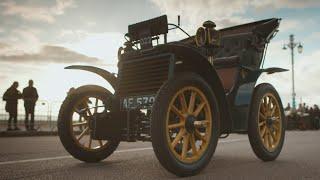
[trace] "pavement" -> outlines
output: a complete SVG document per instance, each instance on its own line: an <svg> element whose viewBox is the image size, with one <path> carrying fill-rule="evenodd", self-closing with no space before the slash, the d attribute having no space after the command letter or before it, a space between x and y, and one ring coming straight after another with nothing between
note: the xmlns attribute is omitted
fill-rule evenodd
<svg viewBox="0 0 320 180"><path fill-rule="evenodd" d="M119 147L115 153L105 160L99 163L95 163L87 164L73 158L64 150L57 136L42 136L38 137L4 137L0 138L0 179L108 179L174 179L178 178L161 167L155 155L149 142L121 143ZM285 143L282 152L277 160L272 162L263 162L255 157L251 149L247 136L245 135L232 134L228 138L220 140L213 158L209 164L199 175L184 179L193 179L244 180L248 179L257 180L271 180L275 179L284 180L320 180L320 131L291 131L286 134Z"/></svg>

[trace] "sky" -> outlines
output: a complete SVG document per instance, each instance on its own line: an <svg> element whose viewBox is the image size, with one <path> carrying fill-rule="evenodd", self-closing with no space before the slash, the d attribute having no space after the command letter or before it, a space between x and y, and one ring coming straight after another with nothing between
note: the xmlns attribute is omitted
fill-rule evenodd
<svg viewBox="0 0 320 180"><path fill-rule="evenodd" d="M320 50L319 46L320 34L320 1L316 0L228 0L170 0L75 0L0 0L0 97L13 81L19 81L21 90L26 86L29 79L33 79L41 99L51 101L62 101L70 87L77 87L87 84L95 84L103 86L113 91L110 86L102 78L88 72L62 69L66 66L74 64L81 64L97 66L113 72L117 72L117 50L125 41L123 36L127 31L127 25L165 14L168 15L169 22L176 23L177 15L181 15L181 26L190 34L195 34L197 28L206 20L211 20L217 23L217 29L273 17L282 18L278 34L269 45L264 67L279 67L291 69L290 51L282 49L283 45L289 41L289 35L294 34L297 42L301 42L304 48L303 54L299 54L295 51L295 69L297 102L303 101L311 105L320 103L320 81L317 80L320 76ZM291 102L291 72L287 72L270 75L263 75L258 82L271 82L280 93L283 103ZM170 32L169 39L178 40L186 37L180 32Z"/></svg>

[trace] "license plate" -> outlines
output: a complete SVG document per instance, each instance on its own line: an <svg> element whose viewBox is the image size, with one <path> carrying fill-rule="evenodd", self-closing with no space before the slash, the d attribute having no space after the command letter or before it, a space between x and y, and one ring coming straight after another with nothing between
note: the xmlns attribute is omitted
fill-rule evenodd
<svg viewBox="0 0 320 180"><path fill-rule="evenodd" d="M148 108L146 109L151 108L152 105L155 100L155 95L142 95L140 96L135 96L123 98L121 99L122 109L134 109L141 108L139 109Z"/></svg>

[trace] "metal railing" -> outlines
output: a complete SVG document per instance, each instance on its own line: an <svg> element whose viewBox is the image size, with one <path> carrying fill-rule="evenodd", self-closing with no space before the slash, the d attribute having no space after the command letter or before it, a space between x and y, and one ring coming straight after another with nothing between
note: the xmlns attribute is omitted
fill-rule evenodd
<svg viewBox="0 0 320 180"><path fill-rule="evenodd" d="M57 118L59 110L60 107L62 102L58 101L39 100L36 102L35 111L35 126L34 124L35 129L39 130L40 131L56 131L57 129ZM5 110L5 101L2 101L2 97L0 97L0 131L6 130L7 128L9 115ZM18 125L21 130L24 130L25 112L24 104L23 100L19 100L18 103L18 115L17 119L18 121ZM30 122L30 118L29 116L29 120Z"/></svg>

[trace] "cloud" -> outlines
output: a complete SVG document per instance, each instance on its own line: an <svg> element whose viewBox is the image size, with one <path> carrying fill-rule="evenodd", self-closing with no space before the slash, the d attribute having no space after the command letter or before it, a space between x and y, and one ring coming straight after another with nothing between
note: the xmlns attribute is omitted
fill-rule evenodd
<svg viewBox="0 0 320 180"><path fill-rule="evenodd" d="M0 76L0 82L1 84L6 80L7 76L1 75Z"/></svg>
<svg viewBox="0 0 320 180"><path fill-rule="evenodd" d="M51 23L55 22L55 16L61 15L64 14L65 9L72 7L74 7L74 3L73 0L56 0L56 4L55 5L50 7L25 4L22 5L17 3L13 1L8 1L8 0L1 3L0 2L0 6L4 7L2 14L7 15L15 15L20 17L23 19L30 21L37 21Z"/></svg>
<svg viewBox="0 0 320 180"><path fill-rule="evenodd" d="M0 75L0 81L2 81L8 77L4 75Z"/></svg>
<svg viewBox="0 0 320 180"><path fill-rule="evenodd" d="M320 74L319 70L320 62L320 49L309 54L303 55L296 55L295 64L295 81L296 95L297 93L296 100L298 102L300 102L300 97L305 102L309 104L320 103L320 96L318 92L320 91L320 85L318 81ZM281 60L283 65L278 67L286 68L290 69L290 72L279 73L271 75L265 75L260 78L258 82L268 82L274 85L279 92L283 100L283 103L286 104L286 102L291 102L292 80L291 81L291 65L289 59L290 58L287 53L286 58Z"/></svg>
<svg viewBox="0 0 320 180"><path fill-rule="evenodd" d="M235 0L226 2L222 0L218 0L214 1L210 0L200 0L196 1L192 0L165 0L159 1L155 0L151 0L160 10L163 14L164 13L168 14L169 20L171 16L175 19L171 19L172 23L176 21L176 15L182 15L182 20L183 26L188 25L192 26L187 29L194 29L194 27L199 25L206 20L210 19L216 22L218 27L224 27L233 25L241 23L250 20L249 18L239 17L241 16L235 16L239 14L244 14L248 5L249 1L247 0ZM207 8L209 7L215 7L213 8Z"/></svg>
<svg viewBox="0 0 320 180"><path fill-rule="evenodd" d="M315 7L320 6L320 1L310 0L301 1L299 0L266 0L262 1L258 0L230 0L226 2L225 0L196 0L198 1L190 0L151 0L160 10L163 13L168 14L169 19L172 22L176 22L176 16L180 14L182 17L182 21L183 25L191 26L195 27L200 26L202 22L209 19L215 21L218 27L226 27L248 22L254 19L246 16L246 12L253 10L259 12L262 10L268 10L284 8L300 8ZM297 27L299 23L294 21L290 21L285 23L289 30L289 28ZM186 29L193 29L188 27Z"/></svg>
<svg viewBox="0 0 320 180"><path fill-rule="evenodd" d="M289 8L293 9L306 8L311 7L315 7L320 6L320 1L314 0L303 0L305 1L297 0L276 0L278 1L270 0L265 0L263 1L259 0L255 0L251 2L252 6L256 8L256 10L273 9Z"/></svg>
<svg viewBox="0 0 320 180"><path fill-rule="evenodd" d="M0 42L0 49L5 49L10 47L10 45L9 44Z"/></svg>
<svg viewBox="0 0 320 180"><path fill-rule="evenodd" d="M35 53L24 53L16 55L0 55L0 61L4 62L15 63L68 63L66 64L73 63L78 63L97 64L102 63L100 59L94 57L90 57L79 53L63 47L59 46L58 46L47 45L42 47L42 48L39 52Z"/></svg>
<svg viewBox="0 0 320 180"><path fill-rule="evenodd" d="M23 27L13 29L4 36L0 36L0 43L6 42L4 43L11 46L10 47L9 49L8 47L0 49L2 55L3 54L7 55L16 54L27 52L35 52L39 51L39 48L42 44L39 39L39 35L41 32L39 29L22 26Z"/></svg>

